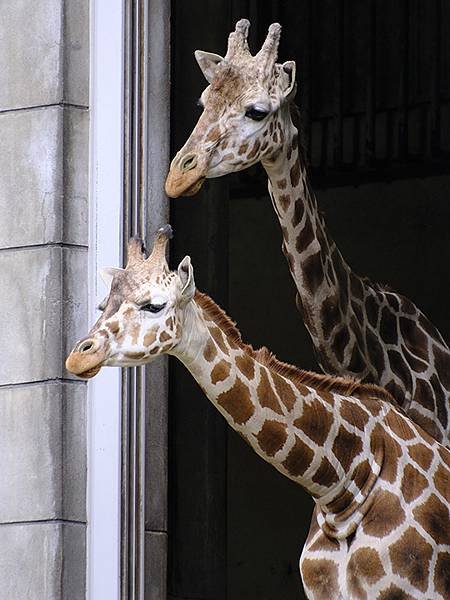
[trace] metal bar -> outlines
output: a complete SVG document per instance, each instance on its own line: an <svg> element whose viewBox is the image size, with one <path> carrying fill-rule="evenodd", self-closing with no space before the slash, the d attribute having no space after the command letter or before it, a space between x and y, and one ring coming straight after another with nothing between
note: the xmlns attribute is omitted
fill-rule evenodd
<svg viewBox="0 0 450 600"><path fill-rule="evenodd" d="M376 102L376 0L370 0L369 13L368 51L368 64L366 82L366 143L365 156L367 165L371 164L375 157L375 124Z"/></svg>
<svg viewBox="0 0 450 600"><path fill-rule="evenodd" d="M408 104L409 90L409 0L403 0L403 19L402 28L403 26L402 37L403 43L402 70L400 90L400 111L399 148L399 156L402 161L406 161L409 151L408 147L409 143L409 108Z"/></svg>
<svg viewBox="0 0 450 600"><path fill-rule="evenodd" d="M337 51L337 67L335 72L336 92L336 110L334 122L334 168L340 168L342 164L343 150L343 117L344 69L344 53L345 33L344 10L344 0L339 0L337 10L337 42L338 46Z"/></svg>
<svg viewBox="0 0 450 600"><path fill-rule="evenodd" d="M440 146L440 83L441 61L441 46L442 34L441 30L442 16L442 4L441 0L435 0L432 4L433 19L432 24L433 31L431 36L432 50L431 96L430 105L430 144L428 153L430 158L439 154Z"/></svg>

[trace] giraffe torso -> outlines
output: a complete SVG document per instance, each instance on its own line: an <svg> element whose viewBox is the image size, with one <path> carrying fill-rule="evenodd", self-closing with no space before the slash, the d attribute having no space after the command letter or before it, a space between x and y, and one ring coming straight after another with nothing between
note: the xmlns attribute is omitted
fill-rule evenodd
<svg viewBox="0 0 450 600"><path fill-rule="evenodd" d="M300 558L300 570L308 598L316 600L349 599L361 600L434 599L447 600L450 596L450 452L433 440L412 423L402 419L395 411L389 410L377 426L387 431L385 454L390 459L385 461L364 507L364 514L353 533L343 539L337 539L323 531L324 518L321 507L317 504L313 516L311 528Z"/></svg>

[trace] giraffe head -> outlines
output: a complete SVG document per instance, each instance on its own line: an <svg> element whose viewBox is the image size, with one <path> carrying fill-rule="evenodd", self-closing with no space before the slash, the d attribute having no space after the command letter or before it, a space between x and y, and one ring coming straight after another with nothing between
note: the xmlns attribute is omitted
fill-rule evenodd
<svg viewBox="0 0 450 600"><path fill-rule="evenodd" d="M289 117L289 104L295 93L295 64L292 60L282 64L276 63L281 27L277 22L270 26L265 42L255 57L250 54L247 39L250 22L243 18L236 25L235 31L230 34L225 57L197 50L195 56L200 67L209 84L202 94L200 100L203 111L189 139L172 161L166 184L166 191L169 196L192 195L199 190L205 178L210 178L241 170L274 155L284 140L283 119Z"/></svg>
<svg viewBox="0 0 450 600"><path fill-rule="evenodd" d="M192 266L188 256L182 260L176 272L171 272L168 267L165 256L166 243L171 236L171 229L168 225L158 231L152 252L146 259L142 242L135 238L131 239L128 246L128 262L125 269L109 268L103 270L102 277L110 286L110 293L98 308L103 312L88 335L77 343L67 359L66 366L71 373L85 379L95 376L103 366L135 366L150 362L159 355L171 351L180 341L183 328L184 309L194 295L195 289Z"/></svg>

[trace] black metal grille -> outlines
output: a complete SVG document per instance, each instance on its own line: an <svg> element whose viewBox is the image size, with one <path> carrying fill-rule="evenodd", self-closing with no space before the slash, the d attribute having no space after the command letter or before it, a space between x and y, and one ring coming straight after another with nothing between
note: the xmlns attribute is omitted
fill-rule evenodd
<svg viewBox="0 0 450 600"><path fill-rule="evenodd" d="M381 179L444 173L450 172L450 3L439 0L321 0L299 0L295 2L262 1L255 7L248 1L248 13L252 19L251 43L254 50L260 45L270 21L277 20L284 25L279 55L281 60L296 59L299 88L297 102L301 109L304 126L304 138L312 174L316 184L353 183L366 179ZM252 172L241 174L240 185L244 183L265 178ZM242 16L242 2L240 4L235 16Z"/></svg>

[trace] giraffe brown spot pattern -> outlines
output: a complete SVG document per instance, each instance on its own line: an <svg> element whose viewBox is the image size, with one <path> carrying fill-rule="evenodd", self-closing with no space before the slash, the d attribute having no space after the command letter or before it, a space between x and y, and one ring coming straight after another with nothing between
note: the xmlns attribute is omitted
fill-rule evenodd
<svg viewBox="0 0 450 600"><path fill-rule="evenodd" d="M427 339L424 333L419 329L416 320L405 317L399 317L400 330L405 344L407 348L413 355L417 356L427 362L428 360Z"/></svg>
<svg viewBox="0 0 450 600"><path fill-rule="evenodd" d="M319 466L312 478L312 481L323 486L329 487L333 484L338 482L339 478L334 468L331 464L326 457L323 457Z"/></svg>
<svg viewBox="0 0 450 600"><path fill-rule="evenodd" d="M314 457L314 451L299 438L295 435L295 442L293 447L292 447L283 463L283 465L291 476L299 477L303 475L311 463Z"/></svg>
<svg viewBox="0 0 450 600"><path fill-rule="evenodd" d="M418 498L429 485L427 480L412 464L407 464L404 470L401 485L401 489L404 499L409 503Z"/></svg>
<svg viewBox="0 0 450 600"><path fill-rule="evenodd" d="M338 551L340 547L338 541L332 538L328 537L325 533L321 532L316 541L312 545L308 546L308 551L316 552L333 551Z"/></svg>
<svg viewBox="0 0 450 600"><path fill-rule="evenodd" d="M313 240L315 236L313 226L310 219L306 219L303 228L299 233L296 240L296 248L297 252L301 254L305 250L306 250Z"/></svg>
<svg viewBox="0 0 450 600"><path fill-rule="evenodd" d="M381 591L375 600L418 600L410 595L400 588L393 584L392 583L389 587Z"/></svg>
<svg viewBox="0 0 450 600"><path fill-rule="evenodd" d="M163 330L160 334L159 338L161 342L165 342L170 340L171 339L171 335L168 333L164 331Z"/></svg>
<svg viewBox="0 0 450 600"><path fill-rule="evenodd" d="M353 425L360 430L364 431L367 424L369 420L369 415L359 406L355 402L351 402L345 399L341 400L340 407L340 413L344 420Z"/></svg>
<svg viewBox="0 0 450 600"><path fill-rule="evenodd" d="M448 506L444 505L441 501L435 494L431 494L427 501L422 504L413 511L413 515L417 521L423 528L437 543L450 545L450 530L449 526L450 518L449 510Z"/></svg>
<svg viewBox="0 0 450 600"><path fill-rule="evenodd" d="M412 585L424 592L427 588L427 582L429 575L429 565L433 552L431 545L413 528L409 527L402 535L399 540L390 546L389 551L393 572L409 580Z"/></svg>
<svg viewBox="0 0 450 600"><path fill-rule="evenodd" d="M210 327L210 332L213 338L220 349L225 355L229 355L229 350L224 340L224 337L222 331L217 327Z"/></svg>
<svg viewBox="0 0 450 600"><path fill-rule="evenodd" d="M435 360L435 365L441 382L444 387L448 390L450 390L450 355L444 352L436 345L434 345L433 348Z"/></svg>
<svg viewBox="0 0 450 600"><path fill-rule="evenodd" d="M265 367L261 367L260 372L260 380L259 384L257 388L258 399L260 404L263 408L268 408L272 410L278 414L283 415L283 411L270 383L267 373L267 369Z"/></svg>
<svg viewBox="0 0 450 600"><path fill-rule="evenodd" d="M281 401L288 411L292 410L297 400L297 398L292 387L286 379L277 373L272 373L272 379L274 383L276 391L279 396Z"/></svg>
<svg viewBox="0 0 450 600"><path fill-rule="evenodd" d="M374 537L381 538L387 535L404 522L405 515L397 496L386 490L380 490L375 495L371 506L362 521L362 526L365 533Z"/></svg>
<svg viewBox="0 0 450 600"><path fill-rule="evenodd" d="M419 443L412 445L408 447L408 452L413 461L414 461L426 471L428 470L430 466L433 459L433 452L427 447L423 444L419 442Z"/></svg>
<svg viewBox="0 0 450 600"><path fill-rule="evenodd" d="M330 560L324 559L303 559L301 565L302 578L306 586L314 590L314 598L318 600L328 600L339 597L338 576L338 569L336 564Z"/></svg>
<svg viewBox="0 0 450 600"><path fill-rule="evenodd" d="M304 205L301 199L302 198L297 198L294 204L294 214L293 214L291 223L294 228L298 226L298 225L301 221L304 213Z"/></svg>
<svg viewBox="0 0 450 600"><path fill-rule="evenodd" d="M207 362L212 362L215 358L217 355L217 349L215 343L210 339L209 338L205 346L203 354L204 357Z"/></svg>
<svg viewBox="0 0 450 600"><path fill-rule="evenodd" d="M119 331L120 327L119 323L116 319L115 321L112 321L106 324L106 326L112 334L116 334Z"/></svg>
<svg viewBox="0 0 450 600"><path fill-rule="evenodd" d="M367 459L357 465L354 470L352 474L352 479L361 491L363 488L371 474L372 474L372 470L370 465Z"/></svg>
<svg viewBox="0 0 450 600"><path fill-rule="evenodd" d="M440 552L437 558L436 565L434 573L434 581L436 590L445 598L450 597L450 553L446 552Z"/></svg>
<svg viewBox="0 0 450 600"><path fill-rule="evenodd" d="M290 179L291 183L294 188L298 185L300 178L300 165L299 160L296 160L290 170Z"/></svg>
<svg viewBox="0 0 450 600"><path fill-rule="evenodd" d="M311 402L304 402L302 415L294 421L294 426L302 431L313 441L320 446L323 445L327 438L333 422L333 415L329 412L323 409L323 407L318 400L314 400Z"/></svg>
<svg viewBox="0 0 450 600"><path fill-rule="evenodd" d="M303 268L303 272L305 284L306 287L311 294L315 294L318 289L322 283L324 278L324 272L322 266L321 254L318 252L311 255L304 261Z"/></svg>
<svg viewBox="0 0 450 600"><path fill-rule="evenodd" d="M367 583L372 585L385 575L385 571L378 554L373 548L364 547L356 550L351 556L348 562L347 569L347 584L352 594L358 599L365 600L368 598L366 591Z"/></svg>
<svg viewBox="0 0 450 600"><path fill-rule="evenodd" d="M230 363L222 359L215 365L211 372L211 382L214 386L217 382L224 381L230 374L231 367Z"/></svg>
<svg viewBox="0 0 450 600"><path fill-rule="evenodd" d="M250 161L251 160L256 157L257 154L260 148L260 142L257 140L256 140L251 151L250 152L247 157Z"/></svg>
<svg viewBox="0 0 450 600"><path fill-rule="evenodd" d="M450 470L445 466L440 464L436 470L433 479L436 488L450 505Z"/></svg>
<svg viewBox="0 0 450 600"><path fill-rule="evenodd" d="M279 201L283 210L283 212L286 212L289 207L290 203L290 198L288 194L283 194L279 196Z"/></svg>
<svg viewBox="0 0 450 600"><path fill-rule="evenodd" d="M355 457L362 452L362 441L360 436L348 431L348 430L341 425L333 443L332 450L335 456L342 466L344 470L347 470Z"/></svg>
<svg viewBox="0 0 450 600"><path fill-rule="evenodd" d="M410 440L414 438L416 434L408 424L405 419L400 417L398 413L390 409L387 415L387 421L392 431L399 437L404 440Z"/></svg>
<svg viewBox="0 0 450 600"><path fill-rule="evenodd" d="M284 445L287 439L286 426L283 424L273 420L266 420L257 436L258 443L262 451L266 453L269 456L274 456Z"/></svg>
<svg viewBox="0 0 450 600"><path fill-rule="evenodd" d="M236 357L235 361L237 367L246 378L251 381L254 377L255 372L254 367L254 362L247 354L243 354L245 355Z"/></svg>
<svg viewBox="0 0 450 600"><path fill-rule="evenodd" d="M238 152L239 155L241 155L245 154L248 148L248 143L244 143L240 145Z"/></svg>
<svg viewBox="0 0 450 600"><path fill-rule="evenodd" d="M217 402L231 417L237 424L241 425L247 422L255 412L255 408L249 396L249 391L246 385L237 377L233 386L228 390L221 393L218 397Z"/></svg>

